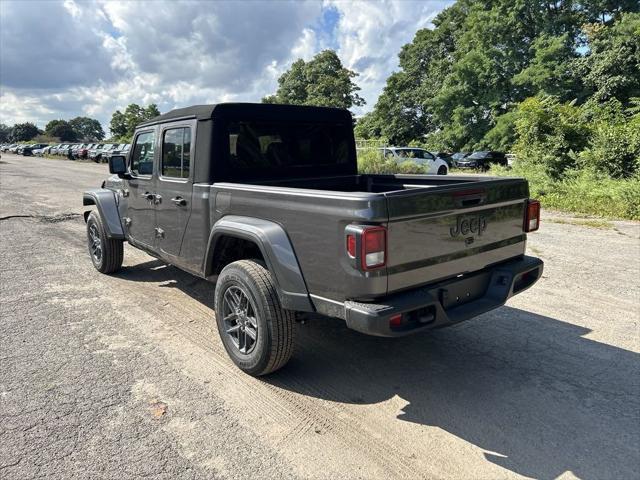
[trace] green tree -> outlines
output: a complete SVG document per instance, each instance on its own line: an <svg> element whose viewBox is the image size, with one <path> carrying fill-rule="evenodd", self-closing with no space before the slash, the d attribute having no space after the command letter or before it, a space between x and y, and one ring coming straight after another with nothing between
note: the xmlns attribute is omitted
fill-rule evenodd
<svg viewBox="0 0 640 480"><path fill-rule="evenodd" d="M411 43L404 46L399 55L400 70L389 77L385 88L366 123L368 132L380 132L390 138L405 143L426 138L444 148L467 150L496 139L504 146L514 129L506 124L511 117L504 117L500 126L499 119L527 98L540 94L550 94L562 101L576 99L582 104L594 90L624 90L627 98L635 93L634 80L639 78L636 61L638 32L631 19L637 14L624 13L638 10L638 0L557 0L514 1L510 0L459 0L433 19L434 28L419 30ZM596 33L607 32L607 36L588 35L582 27L586 24L597 24ZM583 62L584 69L577 68Z"/></svg>
<svg viewBox="0 0 640 480"><path fill-rule="evenodd" d="M378 124L373 112L370 112L357 119L354 129L356 137L362 139L366 139L377 138L382 135Z"/></svg>
<svg viewBox="0 0 640 480"><path fill-rule="evenodd" d="M47 135L53 136L51 132L54 129L60 125L68 124L69 123L64 120L60 119L56 119L49 121L46 125L44 130Z"/></svg>
<svg viewBox="0 0 640 480"><path fill-rule="evenodd" d="M28 122L16 124L12 127L10 137L10 141L16 142L27 141L32 139L40 133L40 131L34 123Z"/></svg>
<svg viewBox="0 0 640 480"><path fill-rule="evenodd" d="M559 36L552 36L543 34L534 40L530 48L533 57L528 66L514 76L512 82L515 86L523 88L523 92L532 95L543 93L559 97L564 100L571 100L582 95L581 85L579 79L574 73L573 62L578 56L569 34L565 33Z"/></svg>
<svg viewBox="0 0 640 480"><path fill-rule="evenodd" d="M112 137L121 138L126 136L128 132L128 129L125 115L117 109L112 115L109 128L111 132Z"/></svg>
<svg viewBox="0 0 640 480"><path fill-rule="evenodd" d="M11 127L3 123L0 123L0 141L1 143L5 143L9 141L10 136L11 132Z"/></svg>
<svg viewBox="0 0 640 480"><path fill-rule="evenodd" d="M364 101L357 93L360 89L353 81L357 73L343 67L339 58L333 50L323 50L307 63L300 59L294 62L289 70L278 79L278 89L275 94L263 98L263 103L272 103L306 105L325 106L349 109L354 106L364 105Z"/></svg>
<svg viewBox="0 0 640 480"><path fill-rule="evenodd" d="M82 117L78 116L70 120L69 123L75 131L79 139L86 140L101 140L105 138L105 133L99 121L88 117Z"/></svg>
<svg viewBox="0 0 640 480"><path fill-rule="evenodd" d="M78 140L78 134L71 124L65 120L57 119L59 120L53 120L47 123L45 127L45 133L50 136L58 138L64 142L72 142Z"/></svg>
<svg viewBox="0 0 640 480"><path fill-rule="evenodd" d="M125 109L124 113L119 110L113 113L110 123L110 130L113 137L127 141L131 140L135 129L137 125L153 118L160 114L156 104L151 104L146 107L142 107L136 104L129 104Z"/></svg>
<svg viewBox="0 0 640 480"><path fill-rule="evenodd" d="M624 105L628 105L630 98L640 96L640 13L627 13L620 15L620 20L610 25L591 24L584 27L590 50L586 56L576 61L576 69L579 76L583 78L585 84L589 90L588 94L598 101L605 101L612 98L620 100Z"/></svg>
<svg viewBox="0 0 640 480"><path fill-rule="evenodd" d="M482 149L497 150L505 152L510 152L517 138L516 129L516 122L518 118L518 111L510 111L498 117L497 117L495 125L492 129L488 131L480 142L473 147L476 149Z"/></svg>

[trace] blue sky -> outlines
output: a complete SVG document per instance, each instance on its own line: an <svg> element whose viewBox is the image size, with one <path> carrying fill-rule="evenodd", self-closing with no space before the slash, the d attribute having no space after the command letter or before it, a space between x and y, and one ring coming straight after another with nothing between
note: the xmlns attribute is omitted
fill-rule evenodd
<svg viewBox="0 0 640 480"><path fill-rule="evenodd" d="M112 113L130 103L157 103L161 111L193 104L229 101L257 101L276 90L278 78L296 58L308 59L321 50L331 48L337 51L344 65L358 72L357 82L367 103L357 114L371 110L384 85L386 77L397 68L397 55L402 45L411 41L417 29L429 27L434 16L452 2L396 0L373 2L325 0L321 1L186 1L120 2L99 0L81 1L70 0L24 1L0 0L0 122L8 124L30 120L42 127L50 119L87 115L99 119L106 128Z"/></svg>

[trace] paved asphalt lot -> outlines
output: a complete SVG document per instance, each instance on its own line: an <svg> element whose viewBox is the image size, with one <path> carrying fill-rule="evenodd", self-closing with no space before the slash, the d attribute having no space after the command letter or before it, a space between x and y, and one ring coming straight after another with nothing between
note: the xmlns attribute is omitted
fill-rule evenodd
<svg viewBox="0 0 640 480"><path fill-rule="evenodd" d="M3 155L0 165L0 478L207 478L533 478L631 479L640 477L640 359L639 352L640 224L616 221L605 230L576 224L584 221L545 212L541 231L530 236L529 249L547 262L544 277L534 288L511 300L507 306L455 327L404 339L376 339L347 330L341 321L314 317L298 328L298 347L293 359L284 370L260 381L240 373L227 358L214 328L212 286L127 246L124 269L113 277L97 274L86 253L81 191L99 185L108 172L105 165Z"/></svg>

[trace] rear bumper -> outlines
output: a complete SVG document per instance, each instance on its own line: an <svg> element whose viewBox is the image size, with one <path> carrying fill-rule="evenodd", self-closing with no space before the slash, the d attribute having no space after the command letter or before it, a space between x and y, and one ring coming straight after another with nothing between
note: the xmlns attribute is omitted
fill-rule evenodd
<svg viewBox="0 0 640 480"><path fill-rule="evenodd" d="M344 303L344 318L349 328L363 333L377 336L392 337L402 336L430 329L451 325L474 317L503 305L510 297L523 291L535 284L542 274L544 262L534 257L524 256L519 258L495 265L484 270L436 284L388 296L373 303L367 303L348 301ZM402 324L394 327L390 326L390 319L402 313Z"/></svg>

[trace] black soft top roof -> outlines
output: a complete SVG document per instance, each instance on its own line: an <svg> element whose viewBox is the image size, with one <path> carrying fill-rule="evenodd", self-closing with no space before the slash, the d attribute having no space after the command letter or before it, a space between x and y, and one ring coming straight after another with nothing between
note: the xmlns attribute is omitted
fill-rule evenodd
<svg viewBox="0 0 640 480"><path fill-rule="evenodd" d="M330 122L343 121L352 122L350 111L344 109L323 107L253 103L222 103L209 105L197 105L173 110L149 120L138 126L145 126L172 121L180 119L195 118L199 120L216 119L238 119L293 121L311 121Z"/></svg>

